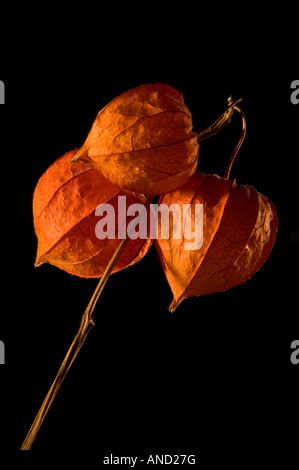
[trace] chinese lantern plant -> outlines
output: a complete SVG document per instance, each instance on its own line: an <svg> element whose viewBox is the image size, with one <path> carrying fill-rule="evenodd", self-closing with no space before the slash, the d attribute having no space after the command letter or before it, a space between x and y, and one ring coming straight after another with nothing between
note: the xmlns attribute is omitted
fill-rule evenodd
<svg viewBox="0 0 299 470"><path fill-rule="evenodd" d="M122 229L121 224L116 224L115 230L116 236L112 239L99 239L96 235L96 225L99 217L95 213L98 206L109 203L115 210L116 221L118 221L118 196L126 198L126 204L145 203L146 199L142 194L136 194L122 189L109 181L98 171L83 162L69 163L76 151L68 152L52 164L40 179L34 193L33 204L33 213L38 244L36 260L36 267L47 262L64 270L71 274L87 278L102 277L112 255L118 246L120 237L118 232ZM150 238L142 240L128 240L127 246L122 252L111 272L116 272L131 264L133 264L143 257L149 249L151 242ZM126 229L130 219L126 218Z"/></svg>
<svg viewBox="0 0 299 470"><path fill-rule="evenodd" d="M244 139L246 127L244 114L230 98L228 108L215 123L198 133L193 132L191 114L178 90L163 84L151 84L138 87L120 95L99 112L81 149L70 151L52 164L39 180L33 197L33 210L35 230L38 238L36 265L47 262L77 276L101 278L84 313L77 333L22 445L21 450L30 449L49 409L71 365L81 348L94 324L92 316L97 301L110 275L141 260L147 253L153 242L150 229L143 238L132 235L132 217L127 213L124 218L119 215L119 196L133 207L142 206L143 210L138 220L151 219L151 203L156 195L160 196L159 203L169 207L175 203L181 206L203 204L203 242L199 249L190 250L183 235L178 238L173 236L175 228L173 218L167 239L161 236L161 220L158 219L158 238L154 240L164 272L173 294L172 311L186 298L229 289L249 279L265 262L274 244L277 228L277 215L272 202L250 186L240 186L228 178L232 163ZM241 138L228 164L224 178L196 172L199 142L217 133L229 122L234 111L241 115L243 124ZM97 208L106 204L112 207L115 218L113 222L114 233L112 237L96 237ZM185 212L180 211L181 225L185 223Z"/></svg>
<svg viewBox="0 0 299 470"><path fill-rule="evenodd" d="M245 116L239 108L235 106L236 110L241 114L243 125L242 133L239 143L228 164L224 178L220 178L216 175L205 175L201 173L195 173L187 183L175 191L161 196L160 203L170 206L175 202L181 205L203 203L203 244L199 250L189 250L186 245L187 240L182 237L178 240L171 237L167 239L157 239L156 244L160 259L167 279L173 293L173 301L169 310L174 311L185 298L223 291L236 286L244 282L260 269L271 252L276 236L278 221L274 205L268 198L260 193L252 186L241 186L229 179L230 172L233 161L245 136L246 127Z"/></svg>

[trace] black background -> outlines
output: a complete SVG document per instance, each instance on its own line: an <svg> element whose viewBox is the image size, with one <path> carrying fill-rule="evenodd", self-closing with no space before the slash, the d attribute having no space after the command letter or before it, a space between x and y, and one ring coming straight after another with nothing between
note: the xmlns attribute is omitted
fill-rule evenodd
<svg viewBox="0 0 299 470"><path fill-rule="evenodd" d="M5 82L6 103L1 109L2 225L2 312L0 318L0 338L6 346L6 364L0 368L2 452L21 462L44 464L50 460L69 463L83 458L87 468L98 468L106 455L145 457L151 453L194 453L201 468L217 468L226 463L235 468L288 460L293 463L298 445L298 366L292 365L290 343L299 337L298 302L299 225L298 208L298 139L299 107L290 102L290 83L298 78L294 42L258 33L254 27L246 47L240 35L225 28L223 33L198 36L195 30L190 41L188 24L181 30L178 11L175 25L166 31L154 15L144 29L142 25L136 30L134 20L121 30L81 32L80 25L70 25L62 39L63 24L49 30L48 40L41 39L42 25L24 43L21 39L4 59L0 79ZM99 110L119 94L138 85L153 82L163 82L180 89L193 117L194 130L198 131L211 123L225 110L228 96L244 98L241 106L247 117L247 136L233 166L231 177L241 184L250 184L271 199L277 208L279 223L277 239L270 257L258 273L243 285L222 293L185 300L173 315L167 311L172 298L154 246L140 263L110 277L93 315L96 324L72 367L29 453L18 450L77 330L84 309L98 281L78 278L49 265L33 268L37 241L34 233L31 207L34 188L40 176L54 160L69 150L81 146ZM218 135L202 143L199 154L199 171L222 175L240 134L241 119L235 114L231 123ZM205 20L201 18L194 22L198 29Z"/></svg>

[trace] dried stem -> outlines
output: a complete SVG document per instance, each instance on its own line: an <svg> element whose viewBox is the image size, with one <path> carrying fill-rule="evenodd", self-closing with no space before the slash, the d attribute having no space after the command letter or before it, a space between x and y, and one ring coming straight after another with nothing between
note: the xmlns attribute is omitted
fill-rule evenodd
<svg viewBox="0 0 299 470"><path fill-rule="evenodd" d="M246 120L244 112L238 107L234 105L234 109L241 115L242 119L242 129L241 136L235 149L232 155L231 156L229 161L225 172L224 179L229 179L231 168L234 160L244 140L246 132Z"/></svg>
<svg viewBox="0 0 299 470"><path fill-rule="evenodd" d="M216 134L224 128L231 120L232 115L235 109L239 109L235 105L240 102L243 98L240 98L234 101L233 102L232 97L228 97L228 104L229 104L227 109L214 123L201 131L197 133L197 138L198 142L200 142Z"/></svg>
<svg viewBox="0 0 299 470"><path fill-rule="evenodd" d="M102 292L114 266L117 262L130 237L128 233L126 238L122 240L112 257L106 268L104 273L99 282L86 308L82 317L79 329L65 357L53 382L35 418L21 447L20 450L30 450L31 447L44 420L52 404L67 373L85 341L90 331L94 325L94 321L92 315L99 297ZM145 206L147 207L153 199L150 195L147 199Z"/></svg>

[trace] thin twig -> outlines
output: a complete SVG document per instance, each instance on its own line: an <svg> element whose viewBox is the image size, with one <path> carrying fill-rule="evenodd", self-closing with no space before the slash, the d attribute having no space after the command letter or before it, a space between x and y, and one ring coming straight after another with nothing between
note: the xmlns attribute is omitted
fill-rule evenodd
<svg viewBox="0 0 299 470"><path fill-rule="evenodd" d="M238 107L234 105L234 109L241 115L242 119L242 130L240 138L236 147L232 155L231 156L229 161L225 172L224 179L229 179L231 168L235 158L244 140L246 132L246 120L244 112Z"/></svg>
<svg viewBox="0 0 299 470"><path fill-rule="evenodd" d="M197 141L200 142L209 138L215 135L225 127L231 120L232 115L235 109L237 109L236 104L243 100L241 99L243 98L239 98L236 100L234 102L230 96L228 99L228 107L216 121L211 125L201 131L200 130L197 134Z"/></svg>
<svg viewBox="0 0 299 470"><path fill-rule="evenodd" d="M30 450L31 447L44 420L60 388L62 383L66 376L69 369L84 343L90 331L94 325L94 321L92 315L98 299L110 275L113 268L117 262L130 237L128 233L126 238L122 240L112 257L106 268L104 273L99 282L86 308L82 317L79 329L67 353L51 386L34 420L22 445L20 450ZM147 198L145 205L147 208L154 198L151 196Z"/></svg>

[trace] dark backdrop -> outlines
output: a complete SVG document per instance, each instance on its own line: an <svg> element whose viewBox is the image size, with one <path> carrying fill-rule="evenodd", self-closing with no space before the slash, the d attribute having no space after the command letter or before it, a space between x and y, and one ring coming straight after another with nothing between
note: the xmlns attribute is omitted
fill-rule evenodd
<svg viewBox="0 0 299 470"><path fill-rule="evenodd" d="M44 50L23 47L10 59L2 77L6 88L6 105L1 107L2 228L2 312L0 318L0 339L6 343L6 365L1 367L2 450L23 461L44 463L50 459L86 458L86 468L98 468L106 455L147 457L151 453L195 454L201 468L215 468L224 462L242 469L246 463L267 465L270 460L292 458L298 438L293 427L298 420L297 398L299 367L290 362L290 343L298 337L298 264L299 260L298 175L298 139L299 107L290 102L290 85L298 72L275 45L251 43L243 52L219 39L217 49L209 48L209 40L203 54L197 45L181 47L177 35L175 44L166 38L160 43L140 42L140 52L122 53L101 38L96 55L69 40L53 50L51 44ZM250 184L271 199L277 208L279 223L277 239L270 257L258 273L243 285L222 293L185 300L173 315L167 311L172 297L154 247L140 263L110 277L93 316L96 324L72 367L43 425L30 454L19 454L18 450L77 330L84 309L98 281L78 278L49 265L33 268L37 241L34 233L31 207L34 188L40 176L54 160L69 150L81 146L98 111L117 95L133 87L150 82L163 82L179 88L193 117L194 131L206 127L225 110L227 97L243 98L241 106L247 116L247 136L233 166L231 177L241 184ZM235 114L232 122L218 135L202 144L199 154L199 171L222 175L240 134L240 118Z"/></svg>

